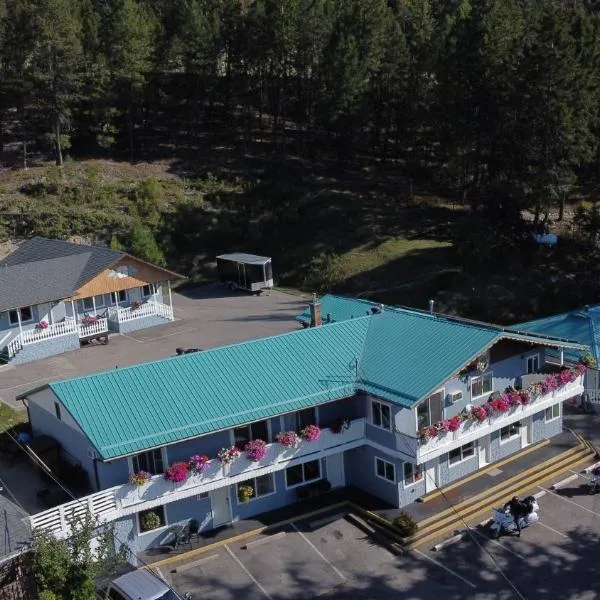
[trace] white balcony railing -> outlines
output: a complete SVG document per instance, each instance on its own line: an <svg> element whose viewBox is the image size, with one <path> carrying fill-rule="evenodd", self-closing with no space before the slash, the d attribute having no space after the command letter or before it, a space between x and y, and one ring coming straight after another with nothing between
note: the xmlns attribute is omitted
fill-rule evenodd
<svg viewBox="0 0 600 600"><path fill-rule="evenodd" d="M126 322L137 319L153 316L157 316L173 321L173 311L171 307L162 303L154 301L149 301L136 306L135 308L131 307L111 309L108 317L119 322Z"/></svg>
<svg viewBox="0 0 600 600"><path fill-rule="evenodd" d="M92 323L87 324L79 323L78 328L80 338L85 338L103 334L108 332L108 322L107 318L99 318Z"/></svg>
<svg viewBox="0 0 600 600"><path fill-rule="evenodd" d="M431 439L426 442L421 442L417 447L417 462L422 463L430 460L497 430L516 422L520 421L553 405L566 400L584 392L583 377L579 376L574 382L568 383L559 389L539 397L529 404L515 407L506 413L496 415L481 422L470 420L462 422L459 429L454 432L448 432Z"/></svg>
<svg viewBox="0 0 600 600"><path fill-rule="evenodd" d="M25 346L64 336L73 334L77 332L77 326L74 320L70 319L66 319L60 323L49 324L44 330L38 327L23 331L13 338L7 347L9 359L13 357Z"/></svg>
<svg viewBox="0 0 600 600"><path fill-rule="evenodd" d="M84 514L86 510L102 521L106 522L163 504L183 499L259 476L278 471L310 459L318 459L357 447L365 443L365 419L360 418L351 422L349 428L339 433L334 433L329 429L322 429L320 439L314 442L302 442L298 448L288 448L277 443L269 444L266 457L258 462L249 461L244 453L229 466L224 468L216 459L210 461L208 467L202 475L190 476L184 483L176 484L166 480L162 475L154 476L149 483L141 487L125 484L117 486L36 514L30 517L31 527L49 530L59 537L66 537L69 533L69 522L73 516Z"/></svg>

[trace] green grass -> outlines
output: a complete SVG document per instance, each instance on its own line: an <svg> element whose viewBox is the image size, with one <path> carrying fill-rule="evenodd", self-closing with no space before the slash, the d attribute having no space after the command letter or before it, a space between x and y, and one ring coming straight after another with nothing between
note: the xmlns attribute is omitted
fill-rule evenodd
<svg viewBox="0 0 600 600"><path fill-rule="evenodd" d="M24 410L17 411L0 401L0 433L16 425L27 421L27 412Z"/></svg>

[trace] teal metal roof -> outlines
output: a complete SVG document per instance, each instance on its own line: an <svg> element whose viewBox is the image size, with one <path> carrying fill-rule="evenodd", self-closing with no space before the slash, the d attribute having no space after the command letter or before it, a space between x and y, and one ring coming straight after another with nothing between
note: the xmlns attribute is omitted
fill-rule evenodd
<svg viewBox="0 0 600 600"><path fill-rule="evenodd" d="M333 322L343 321L371 314L371 308L378 306L378 304L374 302L366 300L339 296L328 294L320 298L322 316L324 323L327 319L327 315L330 314ZM300 314L295 319L301 322L310 322L311 317L309 306Z"/></svg>
<svg viewBox="0 0 600 600"><path fill-rule="evenodd" d="M514 326L520 330L533 332L544 335L563 337L574 340L588 347L600 365L600 304L588 307L535 320L518 324ZM582 351L572 350L564 353L566 359L575 362L579 359Z"/></svg>
<svg viewBox="0 0 600 600"><path fill-rule="evenodd" d="M263 419L352 395L355 390L355 366L364 343L369 323L368 317L318 328L301 331L125 368L120 368L90 376L53 383L49 386L83 430L103 458L108 459L253 421Z"/></svg>
<svg viewBox="0 0 600 600"><path fill-rule="evenodd" d="M65 381L49 383L50 387L105 460L278 415L350 396L358 390L364 390L402 406L410 407L431 393L480 354L501 339L508 338L539 345L579 349L581 345L547 337L410 309L386 307L382 314L351 318L319 327L110 371ZM340 297L329 297L335 305L351 311L352 302L365 306L374 306L363 301L340 302Z"/></svg>

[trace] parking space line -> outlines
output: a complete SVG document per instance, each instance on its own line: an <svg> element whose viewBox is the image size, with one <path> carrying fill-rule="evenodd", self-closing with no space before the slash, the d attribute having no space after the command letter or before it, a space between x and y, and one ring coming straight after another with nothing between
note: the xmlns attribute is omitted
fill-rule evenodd
<svg viewBox="0 0 600 600"><path fill-rule="evenodd" d="M537 523L548 529L561 536L568 539L569 536L561 532L538 520Z"/></svg>
<svg viewBox="0 0 600 600"><path fill-rule="evenodd" d="M456 577L471 587L471 588L476 589L477 587L476 585L443 564L432 558L427 555L421 551L416 549L412 549L411 553L412 552L429 561Z"/></svg>
<svg viewBox="0 0 600 600"><path fill-rule="evenodd" d="M494 544L499 546L508 552L514 555L520 559L525 560L525 557L522 555L509 548L500 542L485 535L473 528L469 527L469 530L472 532Z"/></svg>
<svg viewBox="0 0 600 600"><path fill-rule="evenodd" d="M559 498L564 501L574 505L585 511L594 515L600 518L600 513L593 511L582 505L556 493L540 486L537 486L549 493Z"/></svg>
<svg viewBox="0 0 600 600"><path fill-rule="evenodd" d="M230 555L234 560L248 576L254 584L258 587L265 597L269 600L274 600L268 593L265 589L256 579L239 559L235 555L229 547L226 544L223 546Z"/></svg>
<svg viewBox="0 0 600 600"><path fill-rule="evenodd" d="M347 581L348 578L332 563L328 560L312 542L302 533L294 523L291 523L291 526L302 538L317 554L321 559L331 567L334 571L343 581Z"/></svg>

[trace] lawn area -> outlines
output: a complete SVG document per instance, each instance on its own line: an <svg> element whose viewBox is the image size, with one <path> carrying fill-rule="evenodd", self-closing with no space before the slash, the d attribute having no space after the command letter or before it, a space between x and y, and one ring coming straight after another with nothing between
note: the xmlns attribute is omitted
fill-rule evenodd
<svg viewBox="0 0 600 600"><path fill-rule="evenodd" d="M0 402L0 433L20 423L27 421L27 414L26 410L16 411L7 405Z"/></svg>

